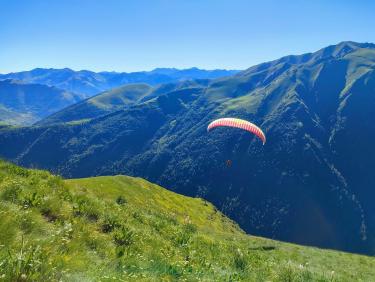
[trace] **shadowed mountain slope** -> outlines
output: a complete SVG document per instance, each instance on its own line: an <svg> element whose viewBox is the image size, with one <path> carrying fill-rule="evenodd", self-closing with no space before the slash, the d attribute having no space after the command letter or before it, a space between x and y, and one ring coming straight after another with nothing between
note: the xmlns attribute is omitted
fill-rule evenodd
<svg viewBox="0 0 375 282"><path fill-rule="evenodd" d="M27 84L21 81L9 80L5 80L0 82L0 121L9 124L17 124L30 125L39 120L49 115L81 100L83 96L52 87L38 84Z"/></svg>

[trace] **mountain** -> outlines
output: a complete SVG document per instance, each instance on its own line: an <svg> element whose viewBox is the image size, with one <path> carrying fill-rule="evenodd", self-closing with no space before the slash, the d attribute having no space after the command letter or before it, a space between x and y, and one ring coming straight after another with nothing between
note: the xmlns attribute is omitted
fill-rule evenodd
<svg viewBox="0 0 375 282"><path fill-rule="evenodd" d="M288 244L247 235L213 206L204 200L179 195L139 178L120 176L63 180L44 171L28 170L0 161L0 278L5 281L97 281L101 280L140 281L320 281L370 281L375 275L375 258Z"/></svg>
<svg viewBox="0 0 375 282"><path fill-rule="evenodd" d="M164 94L181 89L194 88L204 86L208 84L209 80L188 80L177 83L163 84L155 87L145 84L128 84L99 94L64 109L38 122L37 125L47 125L68 122L86 122L93 118L112 113L116 111L121 110L129 106L149 100L158 96Z"/></svg>
<svg viewBox="0 0 375 282"><path fill-rule="evenodd" d="M373 143L375 128L372 118L375 114L375 45L367 43L342 42L310 54L284 57L278 60L258 65L232 76L213 80L204 86L169 91L142 102L80 124L58 124L37 127L0 129L0 155L21 165L43 168L67 177L125 174L142 177L182 194L201 197L210 201L250 234L303 244L375 255L375 206L373 202L375 181L372 170L375 165ZM265 145L245 131L222 127L207 134L206 128L210 121L227 115L252 121L265 131L267 138ZM227 159L232 161L232 166L226 166Z"/></svg>
<svg viewBox="0 0 375 282"><path fill-rule="evenodd" d="M60 111L40 121L38 125L58 123L61 122L75 122L86 121L92 118L107 114L117 110L123 109L123 108L135 103L145 95L151 91L152 87L146 84L131 84L110 90L75 104Z"/></svg>
<svg viewBox="0 0 375 282"><path fill-rule="evenodd" d="M20 81L10 80L0 81L0 122L8 124L19 125L17 124L29 125L47 116L81 100L83 96L52 87L38 84L28 84Z"/></svg>
<svg viewBox="0 0 375 282"><path fill-rule="evenodd" d="M202 70L197 68L185 69L182 70L170 68L161 68L149 71L127 73L111 72L95 72L84 70L78 71L74 71L68 68L62 69L48 69L39 68L27 71L5 74L0 74L0 79L12 79L21 80L30 83L37 83L52 86L83 95L87 98L99 93L105 91L127 84L144 83L152 85L194 79L211 79L230 75L239 72L235 70Z"/></svg>

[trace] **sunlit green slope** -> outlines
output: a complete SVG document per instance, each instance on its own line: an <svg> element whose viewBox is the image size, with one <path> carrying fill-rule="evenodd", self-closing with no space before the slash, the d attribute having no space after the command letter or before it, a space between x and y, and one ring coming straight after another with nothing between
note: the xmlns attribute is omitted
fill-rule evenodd
<svg viewBox="0 0 375 282"><path fill-rule="evenodd" d="M43 171L25 169L0 161L0 281L52 281L57 280L72 281L255 281L370 281L375 275L375 258L288 244L247 235L209 203L201 199L182 196L138 178L120 176L65 180Z"/></svg>

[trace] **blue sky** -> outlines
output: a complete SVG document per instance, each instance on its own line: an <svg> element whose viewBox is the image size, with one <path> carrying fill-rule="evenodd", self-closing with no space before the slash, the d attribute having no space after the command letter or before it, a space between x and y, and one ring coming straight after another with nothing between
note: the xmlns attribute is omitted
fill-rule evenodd
<svg viewBox="0 0 375 282"><path fill-rule="evenodd" d="M32 69L36 67L51 67L58 68L69 67L76 70L87 69L98 71L129 71L150 70L157 67L175 67L180 68L197 67L209 69L219 68L244 69L258 63L275 59L288 54L298 54L314 51L328 45L347 40L362 42L375 42L375 18L373 14L375 10L375 1L303 0L288 1L278 0L150 0L44 0L0 0L0 73Z"/></svg>

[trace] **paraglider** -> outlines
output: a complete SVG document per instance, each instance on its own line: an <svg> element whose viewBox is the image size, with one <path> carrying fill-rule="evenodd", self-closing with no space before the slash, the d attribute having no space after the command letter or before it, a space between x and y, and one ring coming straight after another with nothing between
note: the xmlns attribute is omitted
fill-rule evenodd
<svg viewBox="0 0 375 282"><path fill-rule="evenodd" d="M262 140L263 144L264 145L266 141L266 138L264 133L259 127L252 123L248 121L236 118L221 118L216 120L215 120L208 125L207 130L208 132L217 127L230 127L239 128L245 130L254 134L259 138Z"/></svg>

